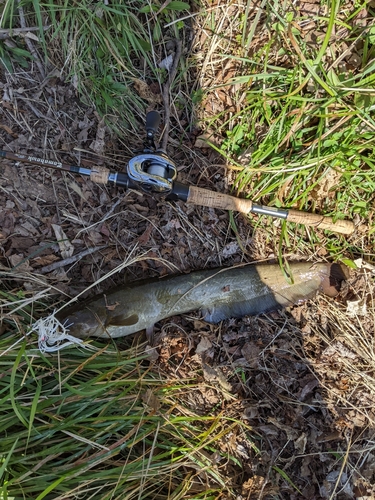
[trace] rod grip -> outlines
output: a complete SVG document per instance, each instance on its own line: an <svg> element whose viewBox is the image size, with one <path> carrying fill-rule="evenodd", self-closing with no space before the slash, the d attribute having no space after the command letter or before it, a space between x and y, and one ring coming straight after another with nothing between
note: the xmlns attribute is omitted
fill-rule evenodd
<svg viewBox="0 0 375 500"><path fill-rule="evenodd" d="M252 202L247 199L238 198L222 193L212 191L194 186L190 186L187 201L189 203L213 208L217 208L225 210L233 210L248 214L252 209Z"/></svg>
<svg viewBox="0 0 375 500"><path fill-rule="evenodd" d="M305 225L306 226L311 226L316 228L325 229L335 232L343 234L350 234L354 232L355 227L353 221L343 220L337 220L335 223L332 218L316 214L290 209L286 219L287 221Z"/></svg>
<svg viewBox="0 0 375 500"><path fill-rule="evenodd" d="M238 211L247 214L251 212L253 207L252 201L247 199L238 198L225 194L212 191L194 186L190 186L186 202L207 207ZM286 219L287 221L317 228L324 229L343 234L350 234L354 232L355 227L352 221L345 220L337 220L335 223L332 218L316 214L290 209L284 209L283 212L287 214Z"/></svg>

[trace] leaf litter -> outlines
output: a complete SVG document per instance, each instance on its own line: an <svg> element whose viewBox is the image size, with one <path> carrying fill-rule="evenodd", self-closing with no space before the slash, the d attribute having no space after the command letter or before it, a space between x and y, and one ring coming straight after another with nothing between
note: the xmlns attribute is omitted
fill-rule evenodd
<svg viewBox="0 0 375 500"><path fill-rule="evenodd" d="M375 496L375 453L374 449L375 407L373 276L365 269L353 270L347 288L335 302L320 298L289 310L224 322L217 326L207 325L194 315L173 318L156 325L148 350L150 363L171 384L183 378L194 378L198 386L181 396L184 408L193 414L228 417L242 421L252 430L248 433L238 426L219 442L221 456L213 454L206 458L212 468L219 470L227 485L221 498L252 499L260 498L311 499L369 499ZM112 276L89 293L100 292L125 281L171 273L168 263L181 272L276 257L267 233L249 226L245 218L237 216L235 233L226 213L211 213L210 209L172 205L138 192L103 187L65 173L1 161L0 202L3 209L0 214L0 262L5 289L30 289L29 276L36 275L41 283L33 282L31 293L50 285L54 302L59 304L83 291L121 263L134 247L137 256L145 252L148 258L136 261L121 274ZM1 148L88 166L102 162L120 172L142 141L142 134L129 140L114 136L93 109L80 103L74 87L64 82L62 75L55 76L36 90L36 78L32 71L20 70L14 75L1 75L0 89L3 93L0 134ZM220 186L226 170L211 165L218 162L212 150L198 147L191 151L172 146L170 155L189 167L181 172L181 180L206 187ZM208 96L200 108L203 115L229 112L237 106L235 94L218 90L217 94ZM209 87L213 82L225 85L238 72L239 62L224 65L221 72L206 70L210 59L203 59L201 87ZM41 268L58 260L73 256L95 246L101 246L101 250L41 276ZM161 400L148 388L140 395L147 413L159 412ZM302 17L326 15L318 10L318 2L298 2L296 6ZM141 97L153 105L161 103L158 94L135 82ZM197 492L215 486L201 467L195 487ZM327 175L327 189L339 180L331 170ZM260 32L252 44L253 49L262 44L265 33ZM311 37L317 25L304 24ZM202 30L200 44L204 47L206 33ZM320 200L324 191L311 194ZM25 104L24 97L33 101L32 107ZM222 461L223 455L235 459Z"/></svg>

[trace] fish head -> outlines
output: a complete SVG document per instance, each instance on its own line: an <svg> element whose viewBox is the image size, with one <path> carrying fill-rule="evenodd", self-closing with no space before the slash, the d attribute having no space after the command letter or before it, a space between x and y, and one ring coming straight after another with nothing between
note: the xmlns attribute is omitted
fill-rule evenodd
<svg viewBox="0 0 375 500"><path fill-rule="evenodd" d="M130 307L128 311L123 307L119 308L105 305L103 300L103 304L94 303L96 307L88 305L78 305L61 312L58 318L67 329L69 334L81 339L85 339L91 337L112 338L112 330L117 330L122 327L124 334L133 333L137 330L136 326L139 320L139 316Z"/></svg>
<svg viewBox="0 0 375 500"><path fill-rule="evenodd" d="M97 335L98 330L103 331L105 328L105 318L101 317L98 313L86 307L81 308L67 310L66 312L62 311L62 317L60 321L68 331L69 334L82 339Z"/></svg>

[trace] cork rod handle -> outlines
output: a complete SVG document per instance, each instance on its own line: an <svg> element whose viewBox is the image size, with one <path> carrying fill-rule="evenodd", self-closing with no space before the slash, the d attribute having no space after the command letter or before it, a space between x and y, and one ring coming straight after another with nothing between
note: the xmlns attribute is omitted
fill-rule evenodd
<svg viewBox="0 0 375 500"><path fill-rule="evenodd" d="M222 193L212 191L194 186L190 186L187 201L189 203L213 208L217 208L225 210L232 210L241 212L246 214L251 212L253 204L250 200L238 198Z"/></svg>
<svg viewBox="0 0 375 500"><path fill-rule="evenodd" d="M307 226L311 226L316 228L325 229L335 232L343 234L350 234L354 232L355 227L353 221L343 220L337 220L335 223L332 218L316 214L289 209L286 220L292 222L306 225Z"/></svg>
<svg viewBox="0 0 375 500"><path fill-rule="evenodd" d="M198 205L226 210L232 210L241 212L247 214L253 211L253 204L251 200L238 198L225 194L212 191L194 186L190 186L187 202ZM306 212L299 211L291 209L283 209L274 212L274 216L281 216L276 213L283 213L283 216L287 221L317 228L324 229L343 234L351 234L355 228L353 222L345 220L337 220L335 223L332 218ZM254 211L257 208L255 204Z"/></svg>

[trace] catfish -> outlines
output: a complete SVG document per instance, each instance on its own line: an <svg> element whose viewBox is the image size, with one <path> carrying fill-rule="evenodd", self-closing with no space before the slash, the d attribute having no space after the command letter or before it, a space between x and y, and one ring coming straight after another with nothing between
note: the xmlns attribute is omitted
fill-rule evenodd
<svg viewBox="0 0 375 500"><path fill-rule="evenodd" d="M318 291L332 297L336 296L340 289L341 283L346 277L345 267L338 264L301 262L290 264L291 275L288 280L283 270L277 264L250 264L191 272L187 274L169 276L149 281L135 282L129 285L121 286L60 311L57 315L58 320L68 329L69 334L81 339L87 339L91 337L104 338L115 338L130 335L153 326L156 322L169 317L199 310L203 320L214 324L229 318L240 318L247 315L256 315L300 303L315 296Z"/></svg>

